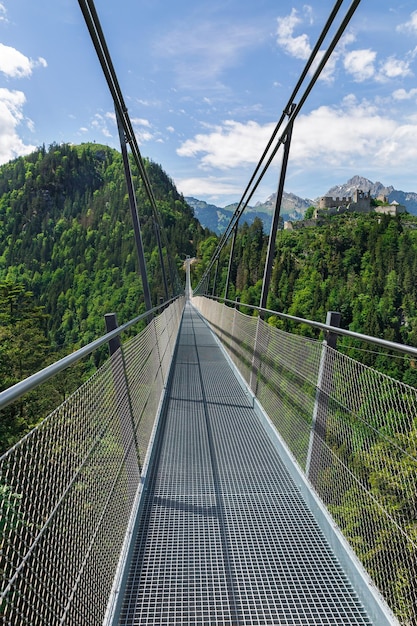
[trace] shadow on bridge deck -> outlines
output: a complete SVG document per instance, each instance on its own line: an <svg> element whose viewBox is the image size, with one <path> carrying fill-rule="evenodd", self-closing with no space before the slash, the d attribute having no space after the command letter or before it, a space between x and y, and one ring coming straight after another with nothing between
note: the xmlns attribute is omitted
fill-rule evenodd
<svg viewBox="0 0 417 626"><path fill-rule="evenodd" d="M191 306L187 305L183 319L173 375L157 451L151 471L119 619L119 625L237 624L345 625L372 624L353 589L255 412L249 395L245 393L208 327Z"/></svg>

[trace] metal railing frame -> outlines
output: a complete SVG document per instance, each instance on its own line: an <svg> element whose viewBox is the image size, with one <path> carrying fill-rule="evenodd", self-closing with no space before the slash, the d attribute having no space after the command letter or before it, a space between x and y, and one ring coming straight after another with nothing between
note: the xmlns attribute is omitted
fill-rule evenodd
<svg viewBox="0 0 417 626"><path fill-rule="evenodd" d="M4 407L105 344L109 345L110 357L78 390L0 457L2 481L0 509L2 552L1 566L4 576L1 592L0 613L9 623L35 623L34 618L63 623L83 623L97 617L109 619L120 589L120 566L126 559L154 442L177 339L185 297L174 298L118 327L114 313L106 327L110 332L0 394L0 407ZM134 337L122 344L119 337L122 333L148 317L150 323ZM93 568L92 586L100 584L100 593L91 593L92 603L84 601L89 588L88 568ZM51 554L57 555L62 545L63 555L55 574L50 570ZM106 550L106 569L102 569L101 551ZM108 381L109 391L96 385ZM100 533L105 533L105 542L97 542ZM24 567L29 574L22 575ZM62 590L54 594L54 588ZM57 470L62 467L62 476Z"/></svg>
<svg viewBox="0 0 417 626"><path fill-rule="evenodd" d="M156 313L175 301L179 297L177 296L164 303L142 314L123 324L113 331L109 332L92 342L41 370L1 392L0 393L0 410L1 410L27 393L53 377L60 372L91 354L100 347L108 343L141 321L153 316Z"/></svg>
<svg viewBox="0 0 417 626"><path fill-rule="evenodd" d="M396 477L395 454L401 453L410 465L417 460L402 438L406 428L411 427L417 408L416 389L338 352L343 363L352 364L350 383L355 380L355 362L362 372L373 372L381 382L379 393L369 379L371 404L361 414L362 396L348 397L340 383L333 384L337 356L336 336L345 336L407 355L417 355L417 348L339 328L328 313L326 324L207 294L195 294L192 303L208 322L230 362L237 370L254 404L297 483L305 483L304 496L310 504L320 526L332 544L333 531L341 536L337 540L337 556L345 563L344 553L354 555L346 560L351 579L376 624L415 624L415 586L411 584L417 566L411 555L415 553L416 543L412 533L406 531L400 512L396 516L377 491L373 492L357 468L349 466L349 455L344 459L342 447L339 457L338 443L344 439L339 439L335 427L337 416L336 404L346 415L350 412L363 429L368 428L372 439L366 440L363 431L357 441L355 431L341 415L341 434L359 463L370 452L374 434L384 446L377 461L369 458L365 472L381 472L385 454L391 459L388 446L392 445L392 472ZM275 330L281 338L288 337L306 341L305 347L296 354L300 341L296 341L293 349L284 342L281 356L286 358L286 349L293 350L295 359L288 369L311 387L288 404L291 387L285 384L275 390L274 370L281 372L282 363L279 358L273 363L267 347L273 339ZM388 565L380 545L381 558L372 549L372 540L383 532L385 550L392 549L392 571L396 571L398 555L407 554L402 567L409 567L409 575L402 591L395 590L389 577L384 579L385 570L378 567ZM304 324L324 332L324 342L287 331L270 327L262 318L273 316L299 324ZM353 531L337 507L341 494L342 483L346 477L347 492L354 488L360 514ZM388 397L394 390L390 383L399 386L399 416L394 434L386 434L385 424L394 428L391 413L396 396ZM404 479L412 492L417 485L415 472L404 470ZM355 578L355 567L350 571L349 559L363 569L363 578ZM240 315L244 323L237 323L238 310L245 306L249 313ZM333 482L325 472L330 469L337 474L332 492ZM314 366L310 378L306 373L307 361ZM370 603L366 593L362 595L361 584L370 591ZM311 424L302 413L311 409ZM298 357L303 361L299 372L295 369ZM314 493L322 504L314 509ZM331 445L326 444L328 422ZM400 412L409 409L407 422ZM379 421L374 423L369 417L369 410ZM355 541L368 541L366 545L355 545ZM344 475L338 473L346 460ZM260 326L264 327L262 340L257 336L261 334ZM259 313L259 317L251 316L250 311ZM371 398L377 392L377 403ZM235 325L240 333L237 339ZM322 375L325 367L328 375ZM337 366L336 376L341 372ZM408 388L410 397L405 397ZM320 420L315 418L320 411Z"/></svg>
<svg viewBox="0 0 417 626"><path fill-rule="evenodd" d="M162 310L169 304L173 302L178 298L172 299L137 317L111 331L68 356L60 360L21 382L0 393L0 408L3 408L29 391L35 388L58 373L87 356L103 345L109 343L137 323ZM412 347L354 332L342 329L329 323L322 323L235 301L206 295L205 298L227 304L234 309L233 320L236 316L236 309L243 306L250 310L259 312L261 317L272 315L292 322L305 324L324 332L327 339L330 335L343 335L389 349L408 354L417 355L417 348ZM121 589L120 579L118 577L111 596L107 617L108 619L115 609ZM126 562L129 558L127 545L134 531L133 526L128 528L126 545L122 551L121 569L124 569ZM139 507L137 502L135 508Z"/></svg>
<svg viewBox="0 0 417 626"><path fill-rule="evenodd" d="M338 335L347 336L354 339L376 345L391 350L397 351L406 354L417 356L417 347L390 341L381 338L375 337L323 323L279 312L273 310L228 299L221 297L211 296L207 294L196 294L196 295L217 301L217 302L226 304L236 308L244 307L257 312L263 316L268 315L277 317L300 324L304 324L322 331L327 334L330 333Z"/></svg>

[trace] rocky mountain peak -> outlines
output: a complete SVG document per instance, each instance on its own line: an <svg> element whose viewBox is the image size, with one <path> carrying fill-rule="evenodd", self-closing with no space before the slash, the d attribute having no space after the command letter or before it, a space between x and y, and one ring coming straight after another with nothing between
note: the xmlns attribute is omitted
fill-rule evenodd
<svg viewBox="0 0 417 626"><path fill-rule="evenodd" d="M378 181L374 183L368 179L359 175L355 175L345 183L341 185L337 185L333 187L324 195L334 197L346 197L353 196L353 193L358 189L366 192L370 191L371 197L376 197L383 195L388 197L395 189L391 186L387 187Z"/></svg>
<svg viewBox="0 0 417 626"><path fill-rule="evenodd" d="M370 191L371 196L375 198L382 196L387 197L389 203L395 201L405 206L409 213L417 216L417 193L400 191L391 186L386 186L378 181L374 182L362 176L356 175L343 184L334 186L322 196L339 197L352 197L357 189L366 192ZM220 208L189 197L185 199L193 208L196 216L202 225L207 227L219 234L223 232L236 208L236 203ZM300 197L292 193L284 192L281 210L281 216L284 221L295 221L303 219L307 208L312 205L318 206L319 198L312 200ZM242 221L252 222L257 217L263 220L265 232L269 232L272 216L276 201L276 193L272 193L264 202L257 202L254 207L248 206Z"/></svg>

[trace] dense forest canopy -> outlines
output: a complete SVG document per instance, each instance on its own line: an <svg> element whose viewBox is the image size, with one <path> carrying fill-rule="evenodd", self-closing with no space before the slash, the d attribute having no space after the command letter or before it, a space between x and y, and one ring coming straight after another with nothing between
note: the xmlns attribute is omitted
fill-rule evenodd
<svg viewBox="0 0 417 626"><path fill-rule="evenodd" d="M92 144L76 146L54 144L0 167L0 391L104 333L104 314L115 311L122 324L144 311L142 284L138 272L132 224L121 155L108 147ZM346 214L332 217L325 225L279 232L267 308L324 323L328 310L340 311L344 328L417 347L417 218L407 215L391 216ZM158 165L144 161L167 237L164 241L180 272L186 255L197 258L192 265L192 280L195 287L218 245L217 236L202 227L172 182ZM348 449L343 440L340 451L360 468L377 499L382 499L394 517L399 511L415 536L415 493L409 493L401 477L415 471L416 427L402 437L408 453L404 456L399 446L394 457L384 439L376 440L370 450L362 451L360 424L357 449ZM93 371L107 352L104 348L90 359L61 374L0 412L0 454L9 448L64 399ZM246 304L259 305L268 238L258 217L250 226L244 223L238 231L231 269L230 299L239 298L244 313ZM364 347L347 338L339 338L338 347L355 358L413 386L417 386L417 365L412 358L394 356L383 349ZM134 167L133 172L153 305L158 304L164 293L152 211ZM359 555L368 566L377 553L390 564L393 556L385 552L385 536L377 536L371 550L357 538L356 523L362 513L353 489L332 509L347 534L357 542ZM415 583L402 568L403 556L399 549L396 578L392 582L392 595L413 603ZM208 289L223 297L229 261L230 243L222 250L216 284L212 280ZM374 458L389 458L389 472L374 472ZM289 324L272 315L268 322L287 330ZM310 326L291 326L293 332L312 334Z"/></svg>
<svg viewBox="0 0 417 626"><path fill-rule="evenodd" d="M132 224L121 157L118 151L91 143L76 147L64 144L40 149L28 157L22 157L0 168L0 279L20 283L32 291L39 305L43 306L48 317L47 326L49 337L59 345L64 343L80 345L92 340L103 330L103 314L116 310L124 322L143 311L141 282L138 276ZM185 254L195 255L199 241L207 236L172 182L159 166L149 161L145 161L172 255L180 266ZM163 295L161 271L157 252L151 208L145 196L140 179L134 177L153 304L157 304Z"/></svg>
<svg viewBox="0 0 417 626"><path fill-rule="evenodd" d="M417 347L417 284L414 279L417 269L417 218L407 215L395 217L376 215L345 214L331 219L325 225L278 232L277 247L267 308L304 318L325 322L327 310L341 312L343 327L358 332ZM231 277L230 299L239 298L242 303L259 306L268 239L259 219L249 226L244 224L239 231L236 241ZM384 350L368 346L369 353L350 350L350 355L384 372L412 385L417 385L417 370L413 360L388 354ZM223 253L216 289L218 295L223 296L227 272L229 247ZM358 344L346 338L339 340L339 346L346 349ZM286 329L286 324L272 317L269 321ZM309 327L294 327L295 332L309 333Z"/></svg>
<svg viewBox="0 0 417 626"><path fill-rule="evenodd" d="M122 160L119 152L103 145L87 144L77 146L52 144L0 167L0 279L1 299L0 390L5 388L48 363L104 334L104 314L115 311L121 324L144 311L142 285L138 273L133 231ZM417 345L417 285L414 278L417 268L417 221L412 216L341 215L322 226L279 232L268 308L324 322L328 310L341 311L343 327L395 341ZM170 179L157 164L144 160L161 216L170 252L181 274L185 255L198 258L192 266L192 279L194 286L199 280L219 241L215 235L202 227ZM260 220L256 219L249 227L245 222L238 233L232 267L230 298L239 297L242 303L259 305L268 238ZM153 305L158 304L164 293L152 213L140 179L132 165ZM417 370L413 361L391 357L380 351L375 355L357 351L350 354L410 384L417 384ZM10 424L15 423L17 435L3 436L2 450L24 432L35 422L34 412L27 416L22 405ZM93 368L105 354L104 350L75 375L68 374L69 383L59 383L65 393ZM223 295L227 271L229 248L225 247L221 257L215 293ZM17 347L18 337L25 337L26 355ZM51 387L51 402L64 395ZM340 347L349 348L349 340L343 339ZM286 326L275 317L269 323ZM309 333L307 326L295 331Z"/></svg>
<svg viewBox="0 0 417 626"><path fill-rule="evenodd" d="M121 324L144 312L142 283L137 270L137 256L121 154L105 146L90 144L78 146L54 144L47 149L43 147L28 156L19 158L0 167L0 314L2 323L0 331L0 391L49 363L104 334L104 314L115 311ZM200 243L209 235L194 217L192 209L188 206L169 178L157 164L144 160L165 231L170 253L175 261L175 271L182 266L185 255L195 256ZM132 166L152 300L155 307L164 296L163 283L151 207L145 195L142 183ZM25 432L35 421L34 412L23 405L5 410L6 417L2 416L3 433L0 449L4 449ZM88 373L101 357L97 354L93 363L86 364L84 374ZM58 395L51 389L51 407ZM68 389L60 379L60 388ZM167 256L164 246L164 261Z"/></svg>

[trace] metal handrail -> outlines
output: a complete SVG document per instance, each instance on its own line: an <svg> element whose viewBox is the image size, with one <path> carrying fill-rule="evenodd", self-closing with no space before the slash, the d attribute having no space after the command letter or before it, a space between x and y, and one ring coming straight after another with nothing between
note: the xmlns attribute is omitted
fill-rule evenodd
<svg viewBox="0 0 417 626"><path fill-rule="evenodd" d="M103 345L121 334L136 324L174 301L176 297L136 317L85 346L14 385L0 393L0 410L60 372L87 356ZM298 323L302 323L325 332L346 336L406 354L417 356L417 348L411 346L390 341L311 320L256 306L220 297L205 295L207 298L235 306L244 306L249 309Z"/></svg>
<svg viewBox="0 0 417 626"><path fill-rule="evenodd" d="M280 312L244 303L206 294L199 297L204 297L231 305L235 307L242 306L265 314L277 316L277 317L299 323L305 324L309 326L323 331L329 333L346 336L362 341L383 347L390 350L394 350L402 353L417 356L417 347L415 347L375 337L323 323L294 316Z"/></svg>
<svg viewBox="0 0 417 626"><path fill-rule="evenodd" d="M90 354L103 345L109 342L142 320L145 319L175 301L179 297L177 296L153 308L138 316L74 352L70 354L1 392L0 393L0 410L4 408L19 398L26 393L34 389L57 374Z"/></svg>
<svg viewBox="0 0 417 626"><path fill-rule="evenodd" d="M224 305L221 297L194 297L193 303L210 325L231 361L238 369L255 406L258 401L261 415L266 414L266 421L288 449L290 459L295 460L307 480L306 499L316 492L334 518L330 525L341 530L372 578L369 588L375 585L396 617L386 614L384 619L370 608L370 616L374 624L416 624L417 590L417 545L413 531L414 512L413 504L417 490L416 456L413 441L417 408L417 389L328 346L328 337L338 333L405 352L416 354L417 349L338 328L330 321L324 324L262 308L263 315L250 315L258 307L228 300L229 306ZM269 313L293 322L305 323L327 332L326 342L290 332L268 323ZM240 314L236 304L249 307ZM295 480L299 485L303 480L293 474Z"/></svg>

